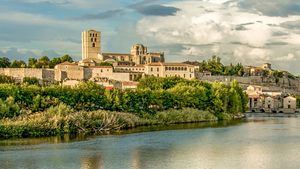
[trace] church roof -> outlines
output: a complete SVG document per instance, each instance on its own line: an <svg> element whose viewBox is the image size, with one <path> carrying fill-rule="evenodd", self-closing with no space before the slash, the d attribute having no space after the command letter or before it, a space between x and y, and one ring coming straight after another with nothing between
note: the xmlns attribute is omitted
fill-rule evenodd
<svg viewBox="0 0 300 169"><path fill-rule="evenodd" d="M123 55L130 56L131 54L126 53L128 54L122 53L102 53L103 56L116 55L120 55L125 56Z"/></svg>
<svg viewBox="0 0 300 169"><path fill-rule="evenodd" d="M147 64L145 65L149 66L184 66L195 67L193 65L182 63L165 63L159 62L156 62Z"/></svg>
<svg viewBox="0 0 300 169"><path fill-rule="evenodd" d="M76 63L72 63L67 61L64 62L59 64L60 65L78 65Z"/></svg>

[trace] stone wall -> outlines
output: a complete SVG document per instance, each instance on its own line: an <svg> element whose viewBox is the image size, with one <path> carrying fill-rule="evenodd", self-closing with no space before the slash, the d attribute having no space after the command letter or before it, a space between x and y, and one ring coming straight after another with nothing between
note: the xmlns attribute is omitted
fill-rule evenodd
<svg viewBox="0 0 300 169"><path fill-rule="evenodd" d="M197 79L204 81L214 82L216 81L225 83L229 83L235 80L236 80L245 90L247 86L252 85L267 86L270 90L279 91L283 91L290 93L296 94L300 94L300 83L299 79L296 79L280 78L277 84L274 78L268 78L260 76L249 76L245 77L235 76L197 76Z"/></svg>
<svg viewBox="0 0 300 169"><path fill-rule="evenodd" d="M23 80L24 77L33 77L37 78L41 80L54 81L55 77L55 74L54 69L47 69L29 68L1 68L0 70L0 74L13 77L16 79L21 80Z"/></svg>

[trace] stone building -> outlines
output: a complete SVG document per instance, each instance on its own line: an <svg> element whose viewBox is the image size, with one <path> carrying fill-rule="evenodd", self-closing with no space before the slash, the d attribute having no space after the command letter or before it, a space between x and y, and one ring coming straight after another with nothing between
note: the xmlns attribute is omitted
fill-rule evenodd
<svg viewBox="0 0 300 169"><path fill-rule="evenodd" d="M251 86L248 86L246 92L248 96L249 102L248 100L248 105L249 111L254 112L259 112L278 113L293 113L297 112L297 109L296 98L292 96L287 96L283 93L278 91L272 91L266 88L267 87L249 85Z"/></svg>
<svg viewBox="0 0 300 169"><path fill-rule="evenodd" d="M181 77L187 79L191 79L195 78L195 67L192 65L181 63L165 63L160 62L156 63L150 63L145 65L145 74L147 75L151 75L159 77L173 77L171 76L177 77Z"/></svg>
<svg viewBox="0 0 300 169"><path fill-rule="evenodd" d="M148 52L148 48L145 46L141 44L137 44L132 46L130 52L131 53L102 53L101 44L101 32L93 30L82 31L82 60L78 63L82 66L88 66L96 64L104 61L113 62L131 62L137 65L141 64L145 64L157 62L163 62L165 61L163 52Z"/></svg>
<svg viewBox="0 0 300 169"><path fill-rule="evenodd" d="M89 59L91 59L95 61L99 61L100 60L100 56L102 52L101 51L101 32L100 32L93 30L82 31L82 60Z"/></svg>
<svg viewBox="0 0 300 169"><path fill-rule="evenodd" d="M266 63L262 64L263 65L256 67L258 66L245 66L244 70L245 74L245 76L263 76L264 72L270 70L272 70L271 65L270 63Z"/></svg>
<svg viewBox="0 0 300 169"><path fill-rule="evenodd" d="M144 45L140 44L137 44L132 46L130 54L126 53L102 53L101 58L102 61L113 60L116 62L129 62L133 63L137 65L141 64L145 64L159 62L163 62L165 61L163 52L148 52L146 47Z"/></svg>
<svg viewBox="0 0 300 169"><path fill-rule="evenodd" d="M297 99L295 97L291 96L287 96L283 98L283 109L280 111L285 112L291 113L298 112L297 109Z"/></svg>

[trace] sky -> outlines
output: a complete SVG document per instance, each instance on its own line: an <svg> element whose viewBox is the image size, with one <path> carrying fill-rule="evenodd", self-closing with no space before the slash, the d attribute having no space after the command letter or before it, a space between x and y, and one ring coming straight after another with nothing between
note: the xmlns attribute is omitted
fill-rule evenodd
<svg viewBox="0 0 300 169"><path fill-rule="evenodd" d="M94 29L102 32L102 52L114 52L129 53L132 45L138 43L148 46L148 50L155 52L164 51L167 62L176 62L188 60L192 61L196 60L200 61L210 58L213 54L220 57L225 64L240 62L245 65L259 65L265 62L271 63L275 69L287 70L299 75L300 71L300 0L294 0L0 0L0 56L5 56L11 59L20 59L25 60L29 57L39 57L44 55L55 57L65 54L69 54L78 61L81 57L81 34L82 30Z"/></svg>

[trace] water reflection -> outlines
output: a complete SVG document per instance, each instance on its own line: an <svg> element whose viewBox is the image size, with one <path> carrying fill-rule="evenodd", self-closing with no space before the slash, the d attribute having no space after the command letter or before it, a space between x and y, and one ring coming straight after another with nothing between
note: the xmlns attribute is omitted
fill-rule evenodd
<svg viewBox="0 0 300 169"><path fill-rule="evenodd" d="M101 166L103 166L103 162L100 154L95 154L94 156L84 157L81 158L81 169L100 169L104 168Z"/></svg>
<svg viewBox="0 0 300 169"><path fill-rule="evenodd" d="M131 134L122 135L109 135L85 139L82 141L72 141L72 138L66 136L62 138L52 139L51 141L63 143L28 145L20 145L16 146L8 143L9 146L0 146L0 168L41 168L50 169L54 168L89 169L113 169L117 168L126 169L178 169L187 168L191 169L212 168L223 168L227 169L238 168L252 169L269 168L275 169L288 168L300 168L300 164L298 160L300 157L300 146L298 143L300 139L300 118L258 118L246 123L237 122L224 128L227 124L217 124L213 127L198 129L196 124L188 125L184 127L179 125L178 130L174 130L174 126L169 126L172 130L138 133L132 130ZM138 130L148 131L146 127ZM200 128L204 126L206 124L201 124Z"/></svg>

